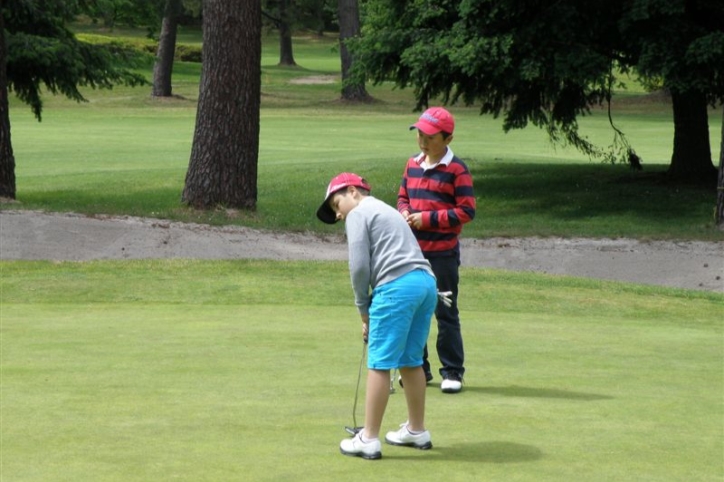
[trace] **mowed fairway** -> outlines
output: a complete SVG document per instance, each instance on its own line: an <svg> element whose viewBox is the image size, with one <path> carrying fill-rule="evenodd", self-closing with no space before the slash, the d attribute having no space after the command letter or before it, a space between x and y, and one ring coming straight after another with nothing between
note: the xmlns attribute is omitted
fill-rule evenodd
<svg viewBox="0 0 724 482"><path fill-rule="evenodd" d="M429 389L427 421L435 448L426 452L383 445L383 460L372 462L341 456L337 448L351 419L362 346L359 317L354 307L346 263L245 261L162 260L71 262L0 261L0 482L257 481L720 481L724 478L724 295L586 280L463 268L460 300L467 357L466 388L458 395L441 394L438 377ZM277 67L278 39L266 39L263 60L258 206L256 212L191 211L180 203L193 135L201 65L178 62L174 67L174 99L150 99L150 87L84 91L88 104L45 94L42 124L13 96L10 100L19 203L0 208L137 216L216 224L237 224L275 231L341 233L341 226L323 227L313 215L329 178L342 170L355 170L369 178L379 198L394 204L404 160L418 148L408 126L417 117L409 90L392 89L390 85L368 86L377 103L354 106L340 102L338 43L332 39L294 39L299 69ZM615 119L645 161L643 174L593 161L570 149L554 149L537 128L503 134L500 119L479 115L478 107L453 107L458 123L453 149L467 161L475 178L479 217L464 230L467 237L509 236L628 237L640 239L722 240L722 233L713 227L714 191L668 186L655 180L669 163L673 130L670 105L637 100L637 93L615 108ZM581 122L582 133L604 148L613 136L605 111L597 109ZM391 398L382 431L393 430L405 419L404 394L399 388ZM710 120L713 159L719 158L720 110ZM360 393L357 420L362 424L364 393ZM334 83L295 82L329 76Z"/></svg>
<svg viewBox="0 0 724 482"><path fill-rule="evenodd" d="M404 480L427 481L722 481L724 362L722 319L724 296L718 294L466 268L462 270L461 300L468 368L465 391L458 395L442 395L435 380L428 393L428 423L435 447L428 452L383 445L383 460L374 462L340 456L338 445L350 423L362 343L345 263L165 260L161 261L101 261L84 263L0 262L2 402L2 481L277 481ZM405 418L402 390L392 395L383 430L394 430ZM361 401L356 418L363 419Z"/></svg>

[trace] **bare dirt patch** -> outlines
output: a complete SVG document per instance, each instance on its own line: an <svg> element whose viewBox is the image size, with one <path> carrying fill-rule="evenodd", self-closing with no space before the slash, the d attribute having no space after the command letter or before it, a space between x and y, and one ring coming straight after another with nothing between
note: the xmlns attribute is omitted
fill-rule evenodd
<svg viewBox="0 0 724 482"><path fill-rule="evenodd" d="M295 78L288 81L293 84L332 84L338 82L338 77L331 75L319 75L315 76L308 76Z"/></svg>
<svg viewBox="0 0 724 482"><path fill-rule="evenodd" d="M173 258L228 259L244 258L286 260L347 260L347 248L341 228L339 235L327 236L292 233L279 233L240 227L212 227L207 225L180 223L148 218L99 216L89 217L85 215L3 210L0 214L0 260L72 260ZM516 271L529 271L709 291L724 292L724 243L706 242L639 241L630 239L490 238L486 239L462 239L462 265Z"/></svg>

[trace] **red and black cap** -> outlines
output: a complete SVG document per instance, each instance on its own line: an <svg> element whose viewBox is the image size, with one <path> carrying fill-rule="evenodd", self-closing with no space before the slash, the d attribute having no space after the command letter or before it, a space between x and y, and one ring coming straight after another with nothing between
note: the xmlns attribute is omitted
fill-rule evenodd
<svg viewBox="0 0 724 482"><path fill-rule="evenodd" d="M358 187L370 191L371 187L364 178L356 174L347 172L336 175L330 182L327 189L324 201L317 210L317 217L323 222L329 224L333 224L337 222L336 214L329 204L330 198L337 192L350 186Z"/></svg>

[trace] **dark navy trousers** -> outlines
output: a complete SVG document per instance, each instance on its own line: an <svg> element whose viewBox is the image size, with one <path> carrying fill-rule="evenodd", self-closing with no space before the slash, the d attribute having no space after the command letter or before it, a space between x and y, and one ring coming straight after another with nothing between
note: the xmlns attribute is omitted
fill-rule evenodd
<svg viewBox="0 0 724 482"><path fill-rule="evenodd" d="M457 300L458 296L459 273L460 259L459 250L449 256L425 256L428 260L437 279L437 291L452 291L452 303L450 307L446 307L442 302L438 302L435 312L438 330L436 345L437 352L441 365L440 374L444 379L448 373L456 373L462 377L465 371L464 364L464 351ZM428 358L428 349L426 344L423 361L423 368L426 373L430 372L430 364Z"/></svg>

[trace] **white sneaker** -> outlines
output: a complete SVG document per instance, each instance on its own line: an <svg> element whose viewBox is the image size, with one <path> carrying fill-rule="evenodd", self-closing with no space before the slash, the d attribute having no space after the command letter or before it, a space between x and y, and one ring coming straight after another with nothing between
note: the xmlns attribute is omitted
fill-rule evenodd
<svg viewBox="0 0 724 482"><path fill-rule="evenodd" d="M376 439L365 442L361 440L361 431L352 438L343 439L340 445L340 452L345 455L362 457L364 459L381 459L381 444L378 438Z"/></svg>
<svg viewBox="0 0 724 482"><path fill-rule="evenodd" d="M458 375L454 374L446 378L445 377L441 383L441 391L444 393L459 393L462 389L462 379Z"/></svg>
<svg viewBox="0 0 724 482"><path fill-rule="evenodd" d="M426 430L418 434L412 434L408 429L407 423L403 423L398 431L392 431L387 433L385 439L388 444L399 446L407 446L423 450L431 449L432 447L430 432Z"/></svg>

